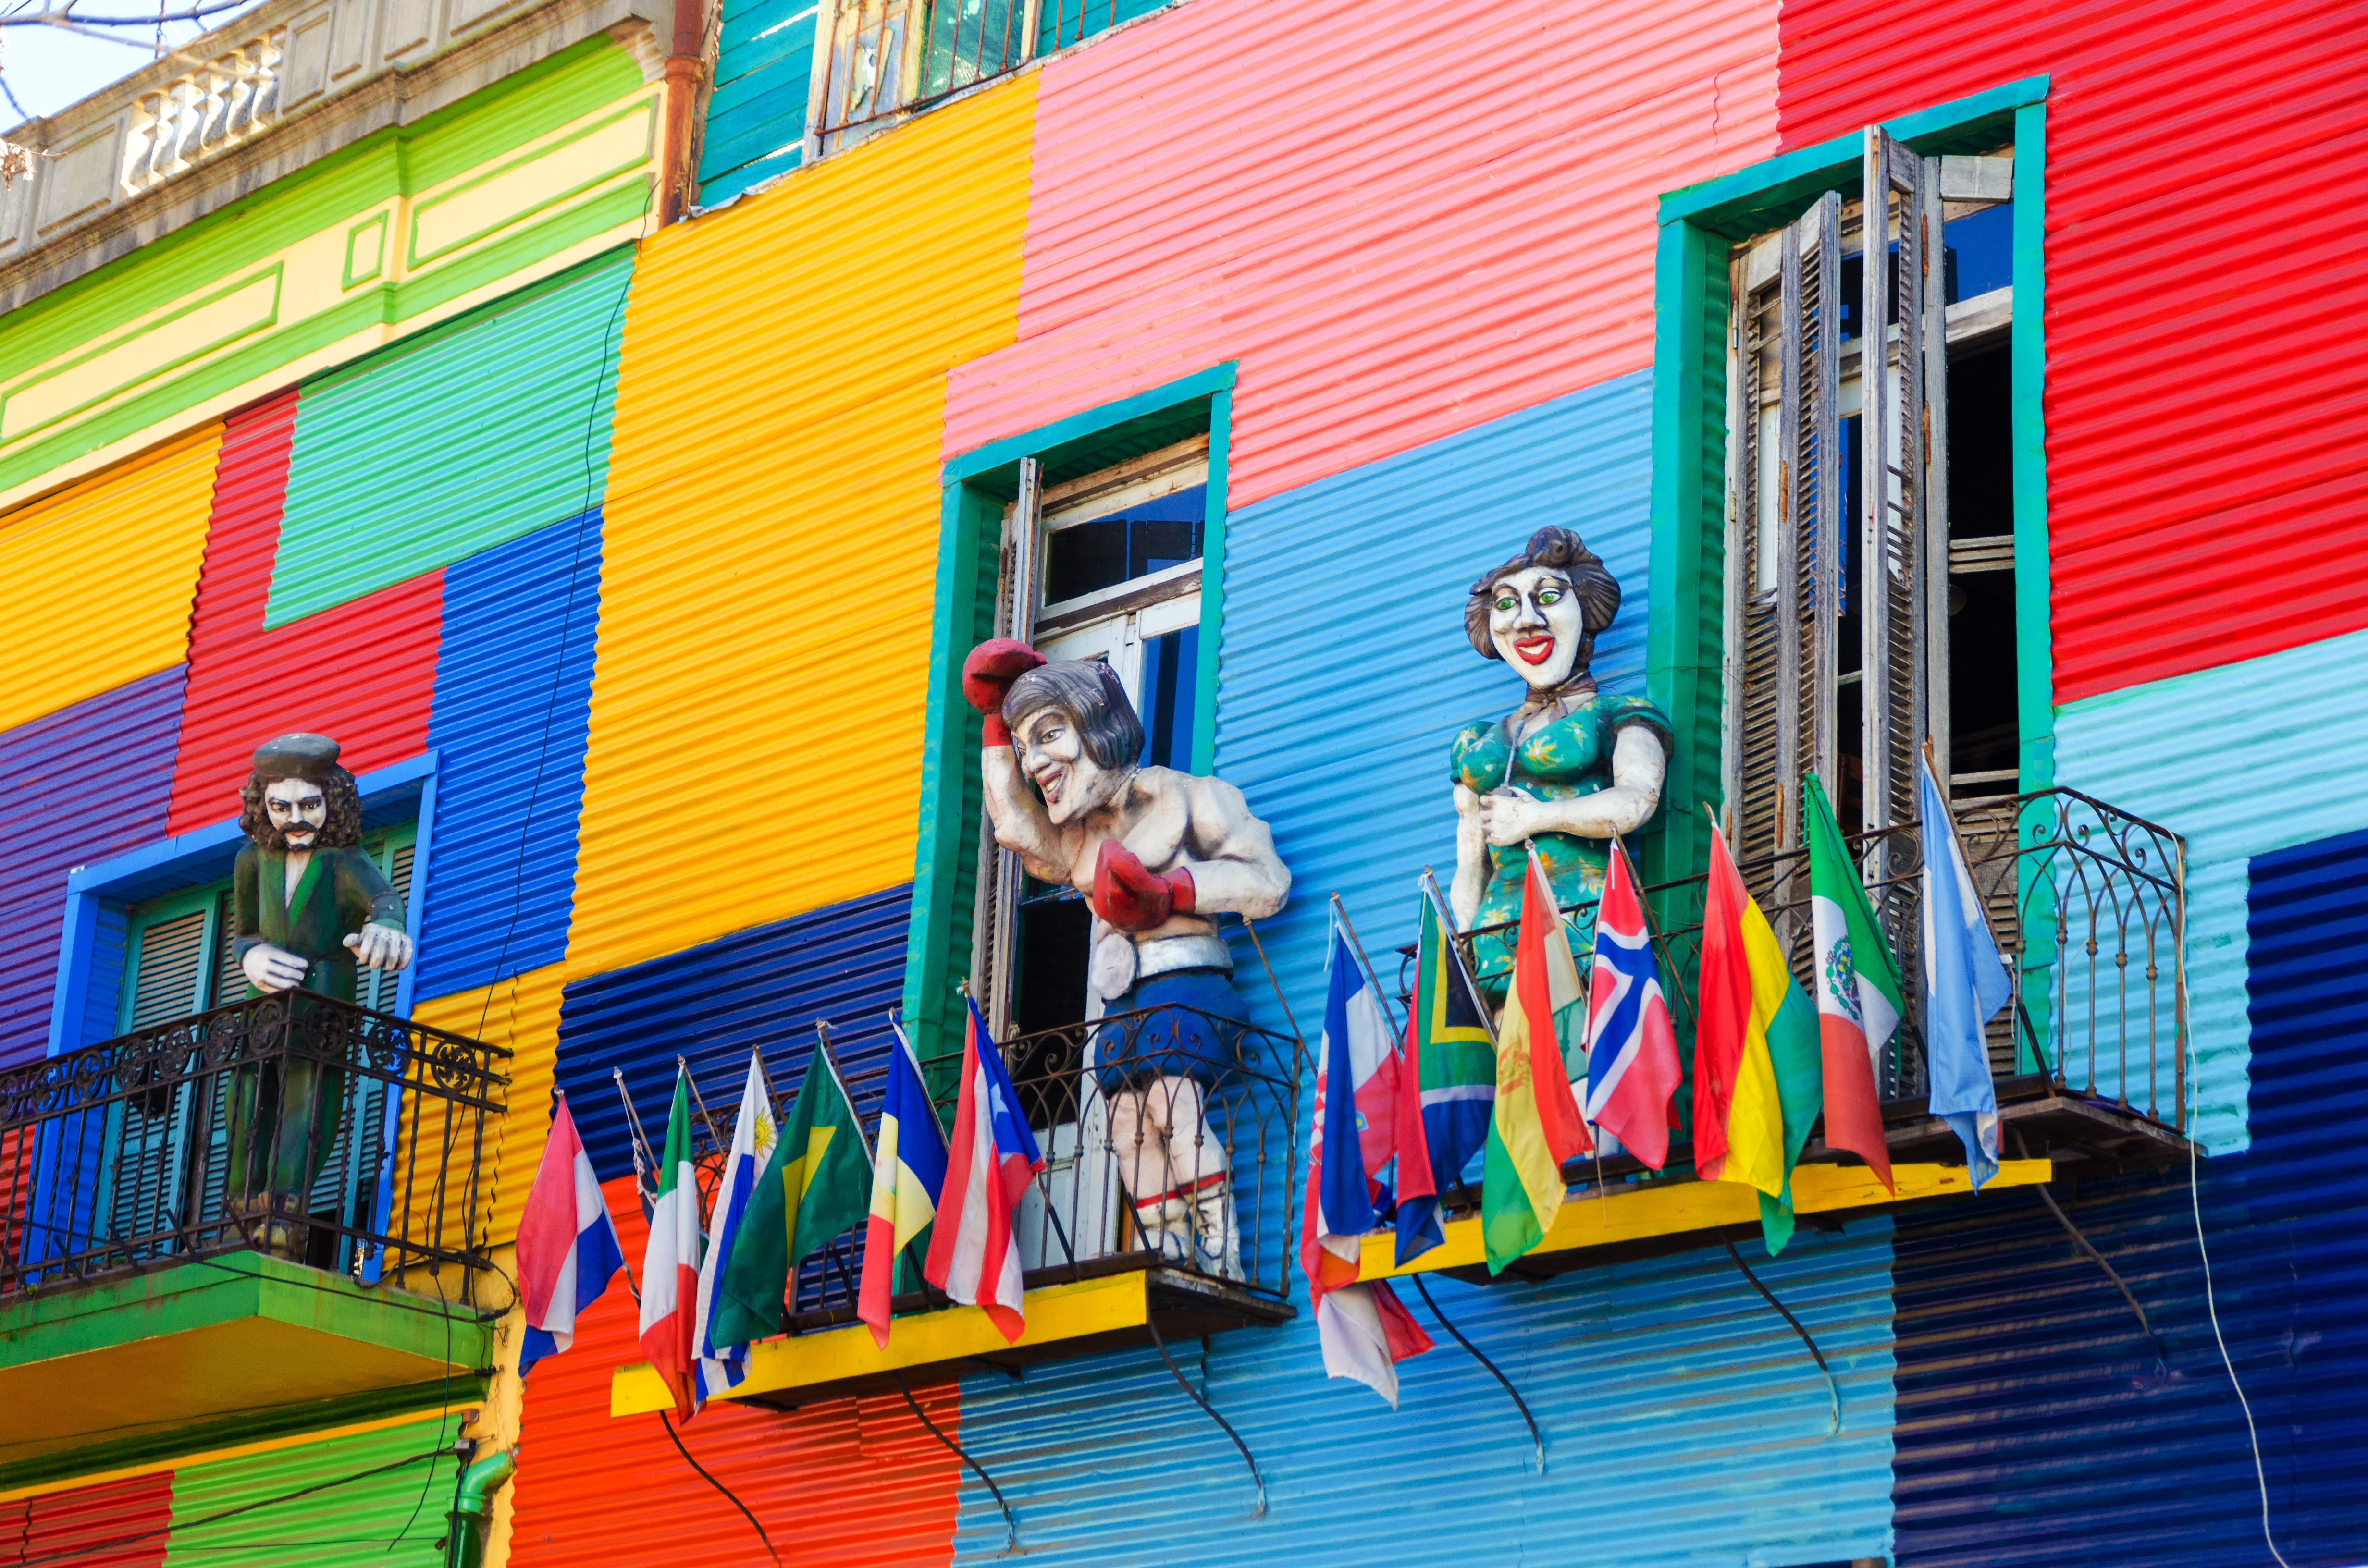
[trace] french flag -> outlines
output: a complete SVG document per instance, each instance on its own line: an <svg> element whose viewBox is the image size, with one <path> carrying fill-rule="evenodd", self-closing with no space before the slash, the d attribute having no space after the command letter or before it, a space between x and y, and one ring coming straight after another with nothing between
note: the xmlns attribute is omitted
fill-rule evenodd
<svg viewBox="0 0 2368 1568"><path fill-rule="evenodd" d="M956 1302L978 1305L1007 1340L1016 1342L1024 1332L1020 1260L1011 1221L1021 1195L1044 1164L1001 1057L974 1000L970 1000L956 1120L949 1142L946 1172L924 1277Z"/></svg>
<svg viewBox="0 0 2368 1568"><path fill-rule="evenodd" d="M577 1316L603 1293L623 1261L620 1242L597 1178L562 1094L517 1235L519 1282L525 1300L527 1327L520 1352L519 1374L522 1378L541 1358L570 1347Z"/></svg>

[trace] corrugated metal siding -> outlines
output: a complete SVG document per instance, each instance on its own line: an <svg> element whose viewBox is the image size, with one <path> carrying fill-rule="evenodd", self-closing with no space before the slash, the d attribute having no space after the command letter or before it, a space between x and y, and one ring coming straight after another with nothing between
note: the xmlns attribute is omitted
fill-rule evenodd
<svg viewBox="0 0 2368 1568"><path fill-rule="evenodd" d="M177 665L0 734L0 1067L40 1057L47 1051L69 870L162 837L183 692L183 672ZM116 993L108 984L97 1040L112 1034ZM113 924L112 971L120 975L123 932L120 918Z"/></svg>
<svg viewBox="0 0 2368 1568"><path fill-rule="evenodd" d="M723 204L752 185L800 165L818 14L817 0L737 0L723 9L720 43L701 151L699 201L710 207Z"/></svg>
<svg viewBox="0 0 2368 1568"><path fill-rule="evenodd" d="M597 1172L609 1178L632 1170L629 1129L610 1073L621 1067L648 1135L661 1139L678 1054L687 1058L709 1108L728 1118L739 1096L751 1049L762 1050L777 1092L787 1092L800 1081L818 1021L828 1022L859 1111L870 1116L882 1092L873 1074L891 1038L884 1015L901 997L911 889L898 887L610 973L568 983L559 1027L558 1078Z"/></svg>
<svg viewBox="0 0 2368 1568"><path fill-rule="evenodd" d="M444 1456L381 1470L405 1459L449 1449L458 1424L438 1416L181 1469L174 1474L172 1546L165 1560L170 1568L206 1563L216 1568L264 1568L300 1560L310 1568L422 1568L446 1561L438 1543L447 1532L454 1483L453 1460ZM198 1522L233 1510L245 1510L208 1525Z"/></svg>
<svg viewBox="0 0 2368 1568"><path fill-rule="evenodd" d="M205 543L221 424L212 422L81 483L0 517L0 666L9 673L0 688L0 731L13 728L181 664L187 653L191 602Z"/></svg>
<svg viewBox="0 0 2368 1568"><path fill-rule="evenodd" d="M575 1568L588 1562L764 1562L764 1552L745 1518L682 1461L654 1415L612 1419L608 1413L612 1369L638 1360L636 1303L618 1287L579 1318L575 1346L536 1366L525 1389L519 1473L514 1486L509 1568ZM948 1562L955 1513L954 1460L892 1392L861 1400L838 1400L785 1413L713 1403L681 1430L685 1447L762 1520L783 1562L835 1568L912 1568ZM627 1257L639 1260L647 1234L628 1176L604 1185ZM967 1438L954 1383L916 1386L914 1395L943 1431Z"/></svg>
<svg viewBox="0 0 2368 1568"><path fill-rule="evenodd" d="M283 629L265 631L264 616L279 540L298 399L293 391L253 406L230 420L192 619L189 692L174 776L170 831L176 834L233 816L255 745L277 733L307 728L340 740L343 762L358 773L416 755L425 746L437 653L443 578L435 572Z"/></svg>
<svg viewBox="0 0 2368 1568"><path fill-rule="evenodd" d="M2059 701L2270 652L2368 625L2368 425L2354 390L2368 377L2368 341L2342 326L2368 307L2368 271L2344 262L2368 245L2368 166L2323 153L2368 130L2368 13L2344 0L2272 6L2239 0L2198 5L2105 0L2019 9L1958 0L1904 13L1885 0L1791 0L1784 7L1779 111L1784 145L1794 148L1887 116L2034 74L2048 73L2047 414L2055 682ZM2306 231L2286 244L2199 244L2198 236L2255 233L2266 213L2311 212Z"/></svg>
<svg viewBox="0 0 2368 1568"><path fill-rule="evenodd" d="M903 582L925 597L938 553L938 455L947 369L1011 340L1028 189L1035 79L1030 75L925 116L753 200L658 233L644 248L627 314L610 488L605 506L601 647L595 680L569 973L592 975L908 880L930 632L928 613L848 616L864 585ZM729 735L734 773L763 780L770 819L812 827L736 834L727 877L680 850L686 759L702 756ZM854 712L863 715L862 764L823 736ZM860 787L862 827L841 833L820 825L848 821L849 790Z"/></svg>
<svg viewBox="0 0 2368 1568"><path fill-rule="evenodd" d="M2368 661L2368 633L2356 633L2065 706L2056 720L2057 779L2177 831L2189 838L2189 913L2186 951L2194 1061L2192 1083L2201 1139L2214 1153L2244 1148L2249 1027L2245 999L2247 858L2368 826L2368 712L2359 700L2359 672ZM2233 790L2227 773L2201 758L2263 758Z"/></svg>
<svg viewBox="0 0 2368 1568"><path fill-rule="evenodd" d="M2184 1170L2081 1185L2066 1207L2144 1304L2167 1358L2167 1372L2116 1290L2033 1198L2004 1198L2008 1217L1982 1222L1958 1209L1903 1219L1896 1237L1898 1312L1897 1527L1902 1564L2141 1562L2164 1568L2265 1561L2259 1494L2244 1421L2213 1338ZM2368 1223L2368 1183L2354 1149L2368 1095L2356 1067L2368 959L2368 835L2356 834L2254 859L2251 866L2249 992L2254 1048L2251 1149L2203 1163L2200 1194L2221 1328L2257 1421L2275 1540L2293 1563L2356 1562L2368 1548L2368 1420L2356 1395L2368 1375L2368 1278L2358 1242Z"/></svg>
<svg viewBox="0 0 2368 1568"><path fill-rule="evenodd" d="M1018 345L957 370L949 386L948 454L1235 358L1230 501L1240 506L1649 364L1656 193L1754 162L1774 151L1774 0L1725 0L1677 8L1634 0L1582 7L1541 7L1475 27L1470 11L1436 0L1379 10L1347 0L1284 6L1251 0L1196 0L1045 67ZM1309 40L1323 40L1321 69L1310 70Z"/></svg>
<svg viewBox="0 0 2368 1568"><path fill-rule="evenodd" d="M300 405L265 626L277 627L404 581L597 506L605 485L621 300L632 275L632 254L625 250L307 384Z"/></svg>
<svg viewBox="0 0 2368 1568"><path fill-rule="evenodd" d="M598 608L601 520L594 511L458 562L445 573L441 641L427 743L438 751L437 840L422 927L415 997L433 997L558 961L564 953L574 883L576 827Z"/></svg>
<svg viewBox="0 0 2368 1568"><path fill-rule="evenodd" d="M447 1157L442 1106L426 1108L416 1125L406 1112L403 1129L410 1148L398 1156L411 1173L408 1186L398 1174L397 1202L406 1192L418 1195L421 1219L402 1233L416 1237L427 1234L438 1163L445 1163L450 1204L446 1245L461 1245L461 1198L473 1159L477 1179L475 1245L502 1246L512 1241L545 1142L550 1119L562 991L560 968L554 964L479 988L415 1004L411 1015L421 1022L509 1049L504 1115L488 1122L481 1153L461 1139Z"/></svg>
<svg viewBox="0 0 2368 1568"><path fill-rule="evenodd" d="M69 1560L82 1568L154 1568L166 1561L174 1479L169 1471L51 1492L0 1504L0 1563Z"/></svg>

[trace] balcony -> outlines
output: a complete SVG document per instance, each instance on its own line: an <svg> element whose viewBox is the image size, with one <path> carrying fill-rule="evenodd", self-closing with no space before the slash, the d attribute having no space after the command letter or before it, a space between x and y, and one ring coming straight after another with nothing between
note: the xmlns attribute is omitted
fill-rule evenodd
<svg viewBox="0 0 2368 1568"><path fill-rule="evenodd" d="M1260 1029L1169 1004L1022 1036L1002 1048L1014 1086L1047 1164L1023 1198L1013 1229L1024 1268L1026 1334L1009 1344L977 1308L958 1306L920 1284L916 1256L905 1271L889 1348L881 1350L855 1317L856 1237L843 1237L808 1265L782 1336L751 1346L748 1376L729 1398L780 1408L894 1387L905 1369L979 1363L1015 1370L1030 1363L1281 1322L1289 1318L1301 1087L1309 1065L1299 1037ZM671 1398L646 1365L620 1369L612 1385L612 1415L670 1408ZM922 1062L943 1126L951 1127L959 1096L959 1052ZM848 1074L848 1090L862 1105L885 1070ZM1162 1140L1161 1130L1188 1125L1197 1107L1203 1133ZM729 1127L710 1130L711 1155L729 1140ZM1134 1203L1138 1186L1165 1201Z"/></svg>
<svg viewBox="0 0 2368 1568"><path fill-rule="evenodd" d="M302 994L243 1001L0 1074L0 1403L14 1411L10 1460L75 1444L83 1434L182 1426L229 1412L369 1393L465 1376L486 1362L491 1339L474 1302L480 1276L494 1261L477 1243L491 1198L479 1180L485 1137L503 1108L506 1051L400 1018Z"/></svg>

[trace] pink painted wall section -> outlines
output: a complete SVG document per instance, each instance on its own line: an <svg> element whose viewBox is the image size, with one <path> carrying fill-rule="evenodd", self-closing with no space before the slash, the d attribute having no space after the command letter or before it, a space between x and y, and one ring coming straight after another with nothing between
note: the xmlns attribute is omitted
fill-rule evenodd
<svg viewBox="0 0 2368 1568"><path fill-rule="evenodd" d="M1197 0L1044 68L1017 344L951 372L945 447L950 456L1229 359L1239 359L1229 502L1236 507L1649 364L1656 196L1760 159L1774 153L1777 7L1770 0L1510 6L1480 13L1432 0L1381 8L1342 1Z"/></svg>

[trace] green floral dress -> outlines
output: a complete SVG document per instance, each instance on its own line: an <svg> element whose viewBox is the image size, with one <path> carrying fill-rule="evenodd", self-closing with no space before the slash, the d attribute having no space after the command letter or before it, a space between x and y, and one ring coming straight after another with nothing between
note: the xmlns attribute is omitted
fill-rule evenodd
<svg viewBox="0 0 2368 1568"><path fill-rule="evenodd" d="M1611 756L1619 730L1630 724L1645 724L1668 751L1672 745L1671 725L1647 699L1597 694L1511 747L1508 720L1475 720L1459 732L1450 751L1452 779L1484 795L1510 784L1540 801L1577 800L1611 787ZM1534 840L1558 901L1564 905L1600 895L1610 864L1607 840L1564 833L1549 833ZM1487 846L1493 869L1473 926L1482 927L1518 920L1526 846ZM1475 946L1478 978L1492 1002L1503 994L1512 964L1512 931L1480 937ZM1592 910L1575 916L1574 946L1591 939Z"/></svg>

